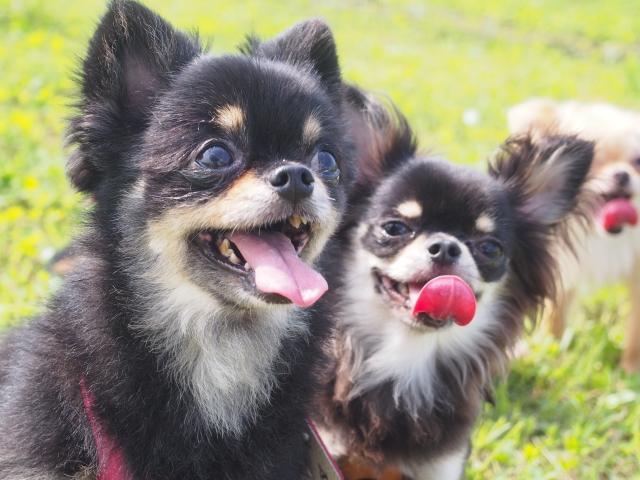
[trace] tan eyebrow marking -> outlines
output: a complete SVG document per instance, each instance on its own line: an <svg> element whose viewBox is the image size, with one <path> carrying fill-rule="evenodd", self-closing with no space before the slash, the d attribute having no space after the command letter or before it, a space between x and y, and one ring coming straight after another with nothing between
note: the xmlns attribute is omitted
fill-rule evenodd
<svg viewBox="0 0 640 480"><path fill-rule="evenodd" d="M302 140L305 145L312 145L319 139L322 132L322 128L321 124L319 120L315 115L310 115L306 120L303 126L302 133Z"/></svg>
<svg viewBox="0 0 640 480"><path fill-rule="evenodd" d="M419 218L422 214L422 206L415 200L409 200L397 205L396 209L398 213L406 218Z"/></svg>
<svg viewBox="0 0 640 480"><path fill-rule="evenodd" d="M213 122L229 132L237 132L241 131L244 125L244 112L238 105L228 105L218 109L213 118Z"/></svg>
<svg viewBox="0 0 640 480"><path fill-rule="evenodd" d="M483 214L477 218L476 223L476 229L481 232L486 233L492 233L495 229L495 222L489 215Z"/></svg>

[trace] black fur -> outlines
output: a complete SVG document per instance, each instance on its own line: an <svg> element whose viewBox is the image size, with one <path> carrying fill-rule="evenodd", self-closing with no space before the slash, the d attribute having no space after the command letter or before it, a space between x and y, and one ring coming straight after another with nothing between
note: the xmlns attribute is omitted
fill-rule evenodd
<svg viewBox="0 0 640 480"><path fill-rule="evenodd" d="M527 136L508 139L485 175L469 168L432 158L416 156L415 140L405 119L395 108L385 108L374 96L349 88L352 134L358 146L358 179L349 199L354 208L345 227L339 233L340 253L337 264L354 267L350 260L361 249L379 258L391 261L417 238L444 233L467 245L484 283L502 282L503 288L495 301L495 318L484 334L495 348L483 348L472 362L467 351L454 352L453 358L437 357L432 371L435 394L416 410L394 395L394 380L383 379L375 386L355 395L354 366L364 361L380 339L366 327L369 322L363 317L359 327L343 316L333 349L335 363L328 376L318 423L338 437L346 451L340 461L350 464L354 458L377 469L431 462L453 452L465 451L475 419L480 411L483 399L491 401L491 377L501 373L509 350L514 347L527 317L535 318L546 299L553 295L555 262L547 250L565 217L575 206L575 200L592 160L593 145L573 137L550 136L534 146ZM420 217L401 220L414 234L390 238L381 232L381 225L399 218L395 207L408 200L415 200L422 208ZM561 152L558 180L563 186L554 185L555 180L544 176L536 182L533 171L541 171L553 155ZM478 250L478 245L487 239L498 241L504 249L503 257L493 262ZM495 230L489 234L476 229L476 221L482 213L494 219ZM358 299L347 296L342 302L366 311L367 305L355 303ZM385 311L389 322L399 322L390 309ZM368 285L363 277L350 280L355 284ZM414 335L437 335L437 331ZM536 208L541 203L548 207L543 210Z"/></svg>
<svg viewBox="0 0 640 480"><path fill-rule="evenodd" d="M96 400L95 407L110 437L123 447L127 467L136 479L298 479L306 459L303 431L311 400L317 388L317 368L322 362L324 344L330 333L329 296L297 314L309 333L284 337L274 360L275 384L268 399L248 421L241 434L231 434L206 423L191 392L178 381L170 353L158 349L145 331L143 319L159 294L152 286L167 279L140 280L157 257L140 258L149 223L184 206L200 206L227 193L247 171L259 177L284 160L312 165L313 147L300 145L301 128L307 115L316 114L322 125L322 135L317 144L332 151L342 172L338 187L327 186L337 217L343 210L351 172L349 143L345 139L338 61L330 29L319 19L301 23L265 44L253 40L251 53L213 57L203 52L198 40L178 31L148 9L134 2L113 0L92 39L80 75L80 113L71 123L68 142L76 147L67 168L72 184L95 199L84 233L74 247L79 259L45 315L6 335L0 348L0 478L63 478L99 468L96 447L81 393L79 379L84 378ZM233 279L225 270L203 269L192 255L185 267L190 282L198 282L211 298L235 315L233 328L241 332L260 322L262 310L234 306ZM193 161L212 136L233 146L239 165L219 176L209 176ZM244 127L233 134L220 131L210 122L217 108L230 103L243 108Z"/></svg>

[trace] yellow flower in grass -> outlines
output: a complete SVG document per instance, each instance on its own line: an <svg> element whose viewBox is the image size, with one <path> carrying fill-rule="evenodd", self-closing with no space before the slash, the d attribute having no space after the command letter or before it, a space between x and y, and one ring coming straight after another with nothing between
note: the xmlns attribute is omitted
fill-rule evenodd
<svg viewBox="0 0 640 480"><path fill-rule="evenodd" d="M37 188L38 186L38 180L34 177L30 176L24 179L23 188L27 190L33 190Z"/></svg>
<svg viewBox="0 0 640 480"><path fill-rule="evenodd" d="M34 124L34 120L32 116L20 111L13 111L10 116L10 123L19 126L22 130L26 132L30 131Z"/></svg>
<svg viewBox="0 0 640 480"><path fill-rule="evenodd" d="M536 459L539 455L539 449L532 444L531 443L527 443L524 448L523 451L526 460L529 461Z"/></svg>

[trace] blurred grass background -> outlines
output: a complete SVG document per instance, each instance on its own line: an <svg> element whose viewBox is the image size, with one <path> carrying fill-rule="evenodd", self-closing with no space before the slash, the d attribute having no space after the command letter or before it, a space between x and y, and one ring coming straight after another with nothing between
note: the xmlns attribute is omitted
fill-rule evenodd
<svg viewBox="0 0 640 480"><path fill-rule="evenodd" d="M294 1L151 1L145 2L179 27L198 30L204 38L213 40L213 52L232 52L249 31L268 37L309 16L325 16L335 31L345 77L365 87L388 92L412 122L422 146L456 161L478 166L507 135L504 114L508 107L531 96L611 102L640 111L640 3L620 0L528 0L513 2L498 0L361 1L356 0ZM36 313L60 281L46 272L45 266L55 252L65 245L78 227L84 201L69 188L64 177L65 152L62 139L75 89L71 76L106 3L95 0L0 0L0 326L15 324ZM531 353L513 363L509 380L497 386L497 407L487 406L474 435L474 447L467 473L470 479L640 479L640 376L622 374L617 365L624 342L624 317L628 309L625 290L617 286L588 300L561 342L554 341L539 330L526 337Z"/></svg>

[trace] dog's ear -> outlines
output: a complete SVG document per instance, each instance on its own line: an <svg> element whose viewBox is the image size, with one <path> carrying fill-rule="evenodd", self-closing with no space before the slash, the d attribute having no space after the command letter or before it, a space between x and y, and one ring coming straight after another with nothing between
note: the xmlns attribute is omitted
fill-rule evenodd
<svg viewBox="0 0 640 480"><path fill-rule="evenodd" d="M416 153L416 143L414 135L406 119L394 104L389 100L385 102L378 97L368 92L364 92L355 86L345 85L344 90L347 116L350 132L350 137L355 144L356 150L357 179L356 184L360 190L357 194L361 195L371 191L397 167L403 164Z"/></svg>
<svg viewBox="0 0 640 480"><path fill-rule="evenodd" d="M69 143L79 146L69 160L68 173L74 185L81 191L93 192L106 173L121 171L127 144L143 131L148 124L150 113L160 92L169 85L173 76L197 56L202 51L199 42L174 28L153 12L140 4L131 1L113 0L90 42L88 52L78 75L81 88L80 115L72 121L69 136Z"/></svg>
<svg viewBox="0 0 640 480"><path fill-rule="evenodd" d="M318 76L328 92L334 99L339 100L341 93L341 74L335 41L329 26L322 20L317 18L297 23L270 40L260 43L255 36L248 38L246 44L241 48L245 53L291 64L297 67L314 73Z"/></svg>
<svg viewBox="0 0 640 480"><path fill-rule="evenodd" d="M548 99L536 98L521 103L510 108L507 113L507 119L509 131L514 134L525 133L532 129L545 131L553 129L557 125L558 119L558 104Z"/></svg>
<svg viewBox="0 0 640 480"><path fill-rule="evenodd" d="M574 209L578 195L587 175L593 159L594 147L592 142L581 140L574 136L543 136L533 141L530 135L522 135L511 138L504 143L489 169L490 175L503 182L506 186L514 206L527 218L540 224L552 226L562 221L566 215Z"/></svg>

